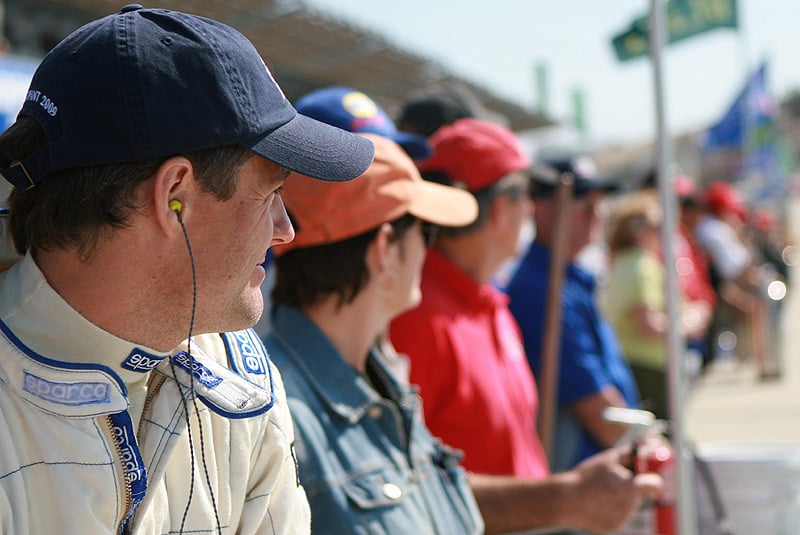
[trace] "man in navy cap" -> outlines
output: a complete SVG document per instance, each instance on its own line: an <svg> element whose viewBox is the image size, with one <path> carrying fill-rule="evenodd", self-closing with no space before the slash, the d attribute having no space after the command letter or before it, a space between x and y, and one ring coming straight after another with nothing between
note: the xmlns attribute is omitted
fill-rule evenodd
<svg viewBox="0 0 800 535"><path fill-rule="evenodd" d="M281 378L251 328L262 312L263 261L269 246L291 242L294 234L279 193L290 171L331 181L349 180L363 173L373 159L370 141L297 114L250 42L236 30L210 19L132 4L71 34L45 57L34 76L18 120L0 138L0 174L15 187L9 198L9 230L21 259L0 276L0 531L16 533L307 533L310 529L308 501L298 482L293 450L293 430Z"/></svg>
<svg viewBox="0 0 800 535"><path fill-rule="evenodd" d="M592 241L599 224L599 206L604 192L612 191L613 185L598 174L592 161L581 157L546 160L541 166L531 167L528 172L530 181L529 195L534 202L535 238L523 256L506 289L510 299L509 306L522 332L526 353L535 376L541 378L541 363L550 280L551 257L557 234L556 224L559 207L556 194L560 175L567 172L572 178L572 198L568 222L566 253L567 264L561 296L560 348L558 378L558 412L551 468L557 471L571 468L582 460L603 449L613 446L625 434L626 426L604 420L603 414L606 407L638 407L639 394L629 367L625 361L613 329L601 316L595 300L595 277L577 261L579 253Z"/></svg>

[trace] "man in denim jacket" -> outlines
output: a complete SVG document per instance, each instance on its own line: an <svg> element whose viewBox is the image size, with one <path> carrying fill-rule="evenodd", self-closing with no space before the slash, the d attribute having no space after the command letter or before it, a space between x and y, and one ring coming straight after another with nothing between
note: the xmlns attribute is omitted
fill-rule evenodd
<svg viewBox="0 0 800 535"><path fill-rule="evenodd" d="M477 204L467 192L423 181L410 158L390 139L373 137L377 156L366 173L352 182L320 187L316 181L292 176L282 194L297 231L295 242L275 249L276 284L273 293L272 333L264 340L271 356L283 375L298 439L296 446L301 482L306 490L312 510L312 530L315 534L368 533L481 533L484 525L457 456L432 437L423 422L418 397L392 366L398 358L382 336L390 318L420 302L419 282L429 223L453 226L469 223L477 213Z"/></svg>

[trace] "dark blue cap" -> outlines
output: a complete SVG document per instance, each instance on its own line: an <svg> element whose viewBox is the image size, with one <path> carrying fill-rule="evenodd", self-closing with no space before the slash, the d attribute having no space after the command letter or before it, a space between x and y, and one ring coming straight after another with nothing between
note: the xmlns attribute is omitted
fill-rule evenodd
<svg viewBox="0 0 800 535"><path fill-rule="evenodd" d="M568 173L573 176L573 197L581 197L593 191L608 193L618 190L617 185L599 173L593 161L586 157L560 157L556 158L545 158L528 170L531 196L536 197L548 197L553 195L557 188L561 174Z"/></svg>
<svg viewBox="0 0 800 535"><path fill-rule="evenodd" d="M348 87L334 86L313 91L296 102L295 106L299 113L340 128L357 133L371 133L390 138L402 147L412 159L419 160L428 158L432 152L426 138L417 134L399 132L387 113L366 94Z"/></svg>
<svg viewBox="0 0 800 535"><path fill-rule="evenodd" d="M292 171L330 181L349 180L363 173L372 162L373 148L370 141L296 113L252 44L241 33L219 22L194 15L161 9L144 9L139 5L128 5L119 13L93 21L75 31L48 53L36 71L20 114L34 118L46 132L47 146L3 171L3 176L18 188L29 188L55 171L71 168L158 159L224 145L240 145Z"/></svg>

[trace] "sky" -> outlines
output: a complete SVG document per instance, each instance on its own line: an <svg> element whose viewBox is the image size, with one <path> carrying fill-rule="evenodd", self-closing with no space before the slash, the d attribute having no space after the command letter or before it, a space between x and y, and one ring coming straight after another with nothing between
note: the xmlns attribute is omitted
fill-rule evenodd
<svg viewBox="0 0 800 535"><path fill-rule="evenodd" d="M548 74L547 111L552 119L568 122L572 116L572 93L583 92L589 142L602 145L650 142L656 137L653 73L649 59L642 58L626 62L616 61L610 39L651 8L649 0L403 0L304 0L305 5L316 8L383 36L396 46L438 62L455 73L533 110L539 107L534 73L537 65L544 65ZM792 89L800 89L800 0L738 0L739 29L717 29L667 46L662 56L662 68L665 122L670 133L679 134L707 128L720 118L743 86L749 73L766 59L768 86L777 100L785 97Z"/></svg>

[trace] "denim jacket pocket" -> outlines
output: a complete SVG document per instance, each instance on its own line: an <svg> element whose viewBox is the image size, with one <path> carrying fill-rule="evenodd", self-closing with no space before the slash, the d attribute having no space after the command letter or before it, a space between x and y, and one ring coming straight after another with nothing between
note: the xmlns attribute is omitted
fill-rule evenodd
<svg viewBox="0 0 800 535"><path fill-rule="evenodd" d="M389 480L385 472L376 472L352 478L343 485L343 490L352 504L357 508L365 512L381 507L398 505L407 495L409 488L407 481L402 481L398 478Z"/></svg>

